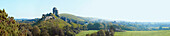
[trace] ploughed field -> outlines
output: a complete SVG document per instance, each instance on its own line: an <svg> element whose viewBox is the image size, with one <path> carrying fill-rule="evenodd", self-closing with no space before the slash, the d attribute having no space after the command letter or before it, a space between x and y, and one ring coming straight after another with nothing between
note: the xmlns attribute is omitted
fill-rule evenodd
<svg viewBox="0 0 170 36"><path fill-rule="evenodd" d="M115 36L170 36L170 30L160 30L158 31L132 31L120 32L115 32ZM86 34L90 34L98 31L96 30L91 30L87 31L82 31L78 34L75 36L86 36Z"/></svg>

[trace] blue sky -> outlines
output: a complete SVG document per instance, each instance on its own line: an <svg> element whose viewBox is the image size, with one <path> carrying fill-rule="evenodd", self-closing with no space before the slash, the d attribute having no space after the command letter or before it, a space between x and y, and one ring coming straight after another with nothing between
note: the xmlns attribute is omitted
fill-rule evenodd
<svg viewBox="0 0 170 36"><path fill-rule="evenodd" d="M9 15L10 16L14 16L16 18L40 18L42 15L43 14L51 12L53 7L57 7L57 8L59 11L59 13L68 13L73 14L79 16L88 17L92 17L104 19L111 20L118 20L131 21L148 22L166 22L170 21L170 4L169 6L170 0L1 0L0 3L1 3L0 8L1 9L5 9L6 11Z"/></svg>

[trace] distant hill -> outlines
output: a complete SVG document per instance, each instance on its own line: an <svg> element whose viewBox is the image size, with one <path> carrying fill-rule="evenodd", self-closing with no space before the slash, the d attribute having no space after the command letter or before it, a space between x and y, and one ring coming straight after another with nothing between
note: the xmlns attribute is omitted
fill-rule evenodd
<svg viewBox="0 0 170 36"><path fill-rule="evenodd" d="M63 13L64 14L60 14L59 13L60 17L64 17L72 20L81 21L85 21L85 20L80 18L77 16L71 14Z"/></svg>
<svg viewBox="0 0 170 36"><path fill-rule="evenodd" d="M64 14L59 14L61 19L65 20L63 21L67 21L71 22L69 21L79 24L84 24L89 23L102 22L112 22L107 20L101 19L90 17L86 17L78 16L66 13L62 13Z"/></svg>

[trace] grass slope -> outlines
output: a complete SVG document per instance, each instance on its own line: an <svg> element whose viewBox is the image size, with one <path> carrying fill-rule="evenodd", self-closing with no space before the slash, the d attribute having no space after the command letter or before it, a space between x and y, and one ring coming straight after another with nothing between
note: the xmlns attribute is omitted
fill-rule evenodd
<svg viewBox="0 0 170 36"><path fill-rule="evenodd" d="M84 21L84 20L76 16L71 14L64 13L62 14L58 14L62 17L66 17L66 18L75 20L80 21Z"/></svg>
<svg viewBox="0 0 170 36"><path fill-rule="evenodd" d="M57 19L50 19L45 21L40 19L39 21L33 24L33 26L36 25L40 27L41 28L49 28L55 26L59 26L59 28L62 28L67 25L72 26L70 24L61 19L60 19L54 15L53 16Z"/></svg>
<svg viewBox="0 0 170 36"><path fill-rule="evenodd" d="M86 36L86 34L90 34L98 31L99 30L91 30L87 31L82 31L79 33L75 35L77 36Z"/></svg>
<svg viewBox="0 0 170 36"><path fill-rule="evenodd" d="M133 31L121 32L117 32L116 31L115 36L169 36L170 34L170 30L162 30L160 31Z"/></svg>

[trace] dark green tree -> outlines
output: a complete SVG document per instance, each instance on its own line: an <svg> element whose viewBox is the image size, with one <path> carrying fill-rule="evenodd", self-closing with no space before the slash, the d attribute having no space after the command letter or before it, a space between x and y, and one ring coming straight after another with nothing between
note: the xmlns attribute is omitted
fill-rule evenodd
<svg viewBox="0 0 170 36"><path fill-rule="evenodd" d="M162 26L159 26L159 30L162 30Z"/></svg>
<svg viewBox="0 0 170 36"><path fill-rule="evenodd" d="M64 36L64 33L62 29L58 28L58 32L59 36Z"/></svg>
<svg viewBox="0 0 170 36"><path fill-rule="evenodd" d="M114 36L114 32L115 31L111 30L110 31L111 34L109 35Z"/></svg>
<svg viewBox="0 0 170 36"><path fill-rule="evenodd" d="M90 34L86 34L86 36L90 36Z"/></svg>
<svg viewBox="0 0 170 36"><path fill-rule="evenodd" d="M93 30L94 26L94 24L93 23L89 23L87 26L87 27L89 30Z"/></svg>
<svg viewBox="0 0 170 36"><path fill-rule="evenodd" d="M91 36L98 36L98 34L96 33L92 33Z"/></svg>
<svg viewBox="0 0 170 36"><path fill-rule="evenodd" d="M83 30L88 30L87 25L84 25L83 28Z"/></svg>
<svg viewBox="0 0 170 36"><path fill-rule="evenodd" d="M106 36L111 36L109 31L105 31Z"/></svg>
<svg viewBox="0 0 170 36"><path fill-rule="evenodd" d="M100 30L96 33L98 33L98 36L105 36L105 31L104 30Z"/></svg>
<svg viewBox="0 0 170 36"><path fill-rule="evenodd" d="M110 26L110 30L114 30L115 32L115 28L112 26Z"/></svg>
<svg viewBox="0 0 170 36"><path fill-rule="evenodd" d="M48 32L48 30L44 29L42 29L41 36L50 36Z"/></svg>
<svg viewBox="0 0 170 36"><path fill-rule="evenodd" d="M32 34L33 32L33 36L40 36L41 31L38 26L34 26L33 29Z"/></svg>
<svg viewBox="0 0 170 36"><path fill-rule="evenodd" d="M55 36L56 35L60 36L64 36L64 33L62 29L54 27L52 27L50 33L51 31L50 35L51 33L51 36Z"/></svg>

